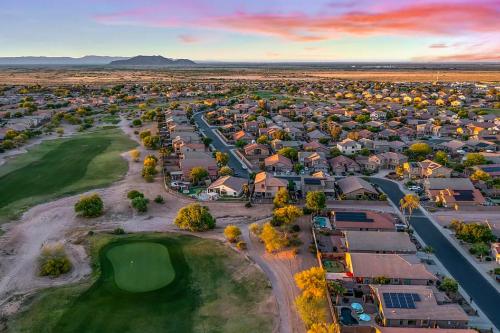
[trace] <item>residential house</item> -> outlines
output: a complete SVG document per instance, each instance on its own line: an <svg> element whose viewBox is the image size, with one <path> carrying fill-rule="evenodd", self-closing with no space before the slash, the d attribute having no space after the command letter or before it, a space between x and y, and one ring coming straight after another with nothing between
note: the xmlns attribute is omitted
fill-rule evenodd
<svg viewBox="0 0 500 333"><path fill-rule="evenodd" d="M403 164L404 172L411 178L447 178L451 177L452 169L446 167L438 163L428 159L420 162L407 162Z"/></svg>
<svg viewBox="0 0 500 333"><path fill-rule="evenodd" d="M378 278L384 278L389 279L389 284L402 285L432 285L438 280L437 277L427 270L425 266L416 255L410 254L388 254L366 253L345 253L345 258L347 269L358 283L367 284L377 283Z"/></svg>
<svg viewBox="0 0 500 333"><path fill-rule="evenodd" d="M274 154L274 155L268 157L264 159L265 170L271 172L279 172L277 173L291 172L293 169L293 165L292 161L288 158L282 155L278 154Z"/></svg>
<svg viewBox="0 0 500 333"><path fill-rule="evenodd" d="M478 189L475 188L471 181L467 178L429 178L424 181L424 186L429 197L433 201L438 202L447 207L453 207L457 209L461 206L466 206L483 205L486 200Z"/></svg>
<svg viewBox="0 0 500 333"><path fill-rule="evenodd" d="M273 176L267 172L261 172L256 175L254 182L254 190L253 195L257 198L274 198L279 189L285 188L286 189L288 185L288 181Z"/></svg>
<svg viewBox="0 0 500 333"><path fill-rule="evenodd" d="M361 169L359 164L352 159L348 157L341 155L338 156L333 158L331 158L328 162L332 170L335 175L342 175L360 172Z"/></svg>
<svg viewBox="0 0 500 333"><path fill-rule="evenodd" d="M461 330L468 327L468 322L469 318L460 305L451 302L445 294L437 291L435 287L419 285L372 285L371 288L378 307L382 325L388 327L404 327L410 329L406 332L418 333L422 331L416 328L440 328L435 333L446 331L460 333L468 330ZM384 333L395 333L385 329L383 326L378 329ZM455 331L451 329L460 329Z"/></svg>
<svg viewBox="0 0 500 333"><path fill-rule="evenodd" d="M408 234L403 232L367 231L345 231L345 247L348 253L379 253L386 254L384 253L401 254L415 254L417 251L415 244L411 240Z"/></svg>
<svg viewBox="0 0 500 333"><path fill-rule="evenodd" d="M388 169L393 170L397 167L407 162L408 158L404 155L399 153L393 152L384 152L379 154L370 156L369 161L377 165L379 169Z"/></svg>
<svg viewBox="0 0 500 333"><path fill-rule="evenodd" d="M300 164L304 166L307 170L328 172L329 170L329 165L324 152L314 152L302 151L298 153L298 159Z"/></svg>
<svg viewBox="0 0 500 333"><path fill-rule="evenodd" d="M337 144L337 148L339 149L341 153L350 155L358 153L362 148L361 149L361 144L351 139L347 138Z"/></svg>
<svg viewBox="0 0 500 333"><path fill-rule="evenodd" d="M243 193L244 185L248 183L246 179L238 177L231 176L227 175L229 176L224 176L219 178L211 184L207 189L207 193L216 193L222 196L240 197Z"/></svg>
<svg viewBox="0 0 500 333"><path fill-rule="evenodd" d="M358 177L352 176L341 179L336 183L341 193L341 197L346 199L350 199L373 198L378 197L379 194L375 188L371 184L364 180Z"/></svg>

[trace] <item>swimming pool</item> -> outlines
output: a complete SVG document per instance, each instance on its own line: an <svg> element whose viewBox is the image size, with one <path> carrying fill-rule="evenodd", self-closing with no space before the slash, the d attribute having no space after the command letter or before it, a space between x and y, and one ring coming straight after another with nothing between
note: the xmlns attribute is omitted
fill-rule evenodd
<svg viewBox="0 0 500 333"><path fill-rule="evenodd" d="M351 309L347 307L342 307L340 311L340 320L343 325L356 325L358 324L358 320L352 316Z"/></svg>
<svg viewBox="0 0 500 333"><path fill-rule="evenodd" d="M327 217L319 216L315 216L313 220L314 226L317 228L330 228L331 230L331 227L329 219Z"/></svg>

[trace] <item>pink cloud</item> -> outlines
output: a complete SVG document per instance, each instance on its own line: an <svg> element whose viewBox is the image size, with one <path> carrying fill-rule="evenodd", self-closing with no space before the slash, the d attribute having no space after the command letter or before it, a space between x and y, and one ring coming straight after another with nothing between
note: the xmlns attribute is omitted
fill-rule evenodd
<svg viewBox="0 0 500 333"><path fill-rule="evenodd" d="M423 3L421 2L397 7L392 3L383 2L375 7L364 7L369 9L333 14L326 9L324 14L310 15L301 12L287 13L253 13L249 11L239 11L229 14L223 14L215 15L190 6L189 15L171 15L172 10L155 10L153 14L150 10L137 10L96 17L99 21L112 23L123 22L161 27L182 27L197 28L201 27L257 35L273 36L289 40L302 42L326 40L333 39L341 35L369 36L378 35L439 35L452 36L461 33L473 33L496 32L500 30L500 8L497 1L488 0L471 2L454 2L441 0L441 2Z"/></svg>
<svg viewBox="0 0 500 333"><path fill-rule="evenodd" d="M429 45L429 48L439 49L442 48L447 48L448 46L446 44L442 43L437 43Z"/></svg>
<svg viewBox="0 0 500 333"><path fill-rule="evenodd" d="M452 61L463 62L475 62L479 61L490 62L496 62L500 61L500 48L496 48L496 49L480 51L481 52L467 52L447 55L433 56L417 57L412 60L419 61L425 61L448 62Z"/></svg>
<svg viewBox="0 0 500 333"><path fill-rule="evenodd" d="M187 44L200 42L201 40L201 39L195 36L184 34L182 34L178 36L178 39L182 42Z"/></svg>

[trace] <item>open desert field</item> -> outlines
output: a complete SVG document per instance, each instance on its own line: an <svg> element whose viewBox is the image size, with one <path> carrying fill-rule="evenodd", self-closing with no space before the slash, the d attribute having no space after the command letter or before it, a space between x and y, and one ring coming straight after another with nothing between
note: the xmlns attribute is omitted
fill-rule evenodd
<svg viewBox="0 0 500 333"><path fill-rule="evenodd" d="M267 81L272 80L313 81L327 79L340 79L400 82L432 82L438 80L444 82L500 82L500 70L402 70L327 70L315 68L291 69L264 67L214 69L206 67L199 67L188 69L184 68L130 69L118 69L82 67L78 68L7 68L0 68L0 83L11 85L27 85L31 84L52 85L94 84L137 83L163 82L193 80L230 80Z"/></svg>

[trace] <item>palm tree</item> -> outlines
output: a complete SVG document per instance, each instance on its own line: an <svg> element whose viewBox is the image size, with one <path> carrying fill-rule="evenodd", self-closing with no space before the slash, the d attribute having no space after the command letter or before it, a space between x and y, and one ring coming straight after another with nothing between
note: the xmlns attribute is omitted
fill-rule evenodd
<svg viewBox="0 0 500 333"><path fill-rule="evenodd" d="M406 194L400 201L400 208L403 213L407 210L409 211L408 218L409 220L411 216L413 211L413 210L419 207L419 201L420 203L419 197L413 194Z"/></svg>
<svg viewBox="0 0 500 333"><path fill-rule="evenodd" d="M336 304L338 304L338 298L346 292L346 288L339 282L335 281L329 281L328 288L332 294L336 296Z"/></svg>

